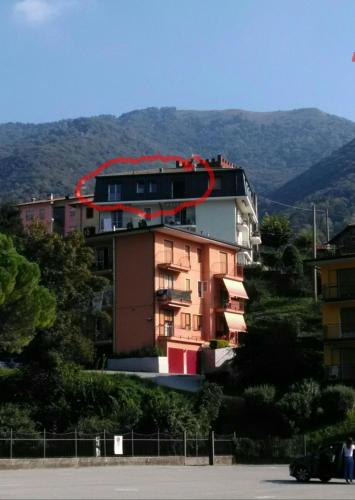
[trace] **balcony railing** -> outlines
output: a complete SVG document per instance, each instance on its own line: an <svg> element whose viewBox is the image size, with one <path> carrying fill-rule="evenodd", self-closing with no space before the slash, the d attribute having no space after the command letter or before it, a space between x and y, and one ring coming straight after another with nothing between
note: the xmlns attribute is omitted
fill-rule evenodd
<svg viewBox="0 0 355 500"><path fill-rule="evenodd" d="M337 379L353 381L355 380L355 362L353 363L343 363L343 364L327 366L326 369L326 375L329 380L337 380Z"/></svg>
<svg viewBox="0 0 355 500"><path fill-rule="evenodd" d="M223 309L233 311L240 312L244 312L245 308L244 302L238 301L223 301L220 307Z"/></svg>
<svg viewBox="0 0 355 500"><path fill-rule="evenodd" d="M156 294L159 300L163 302L171 302L184 303L188 304L191 303L191 291L178 290L174 289L161 289L157 290Z"/></svg>
<svg viewBox="0 0 355 500"><path fill-rule="evenodd" d="M355 299L355 282L348 282L350 283L340 285L335 283L325 284L322 287L323 300L346 300Z"/></svg>
<svg viewBox="0 0 355 500"><path fill-rule="evenodd" d="M333 257L351 255L355 254L355 244L353 244L347 243L349 244L337 245L338 246L332 245L324 245L317 247L317 256L320 257Z"/></svg>
<svg viewBox="0 0 355 500"><path fill-rule="evenodd" d="M355 322L350 324L346 323L340 324L328 324L324 326L325 339L331 340L334 339L355 339Z"/></svg>
<svg viewBox="0 0 355 500"><path fill-rule="evenodd" d="M217 262L212 264L211 268L212 274L219 276L220 275L225 275L238 278L243 279L244 273L244 266L239 264L233 264L231 265L224 262Z"/></svg>

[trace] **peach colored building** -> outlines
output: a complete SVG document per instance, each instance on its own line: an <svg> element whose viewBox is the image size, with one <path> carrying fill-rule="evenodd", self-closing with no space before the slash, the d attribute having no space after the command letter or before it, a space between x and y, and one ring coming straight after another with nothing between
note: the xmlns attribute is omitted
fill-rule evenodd
<svg viewBox="0 0 355 500"><path fill-rule="evenodd" d="M114 276L115 306L114 353L125 353L149 346L159 346L167 358L170 373L198 373L199 369L198 352L213 339L227 339L231 346L238 346L238 333L246 331L244 316L244 304L248 297L243 285L242 267L235 264L238 246L195 234L188 231L160 225L129 231L112 233L115 271Z"/></svg>
<svg viewBox="0 0 355 500"><path fill-rule="evenodd" d="M24 227L28 227L34 220L41 222L46 228L48 232L56 232L64 236L75 230L83 231L87 236L97 233L99 222L99 215L97 211L78 202L77 198L72 196L60 197L54 197L51 193L48 198L39 200L33 199L29 202L21 203L17 205L20 211L20 216ZM92 195L88 195L87 198L92 199Z"/></svg>

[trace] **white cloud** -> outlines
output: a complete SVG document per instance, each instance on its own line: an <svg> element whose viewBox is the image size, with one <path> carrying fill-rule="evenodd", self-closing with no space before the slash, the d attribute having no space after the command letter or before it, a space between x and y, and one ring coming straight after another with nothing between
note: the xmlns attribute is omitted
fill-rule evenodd
<svg viewBox="0 0 355 500"><path fill-rule="evenodd" d="M60 6L58 2L47 0L19 0L14 6L14 12L16 16L27 22L31 24L41 24L46 22L56 17L60 14Z"/></svg>
<svg viewBox="0 0 355 500"><path fill-rule="evenodd" d="M93 4L95 0L17 0L14 6L13 10L16 17L29 24L36 25L44 24L72 9L86 7Z"/></svg>

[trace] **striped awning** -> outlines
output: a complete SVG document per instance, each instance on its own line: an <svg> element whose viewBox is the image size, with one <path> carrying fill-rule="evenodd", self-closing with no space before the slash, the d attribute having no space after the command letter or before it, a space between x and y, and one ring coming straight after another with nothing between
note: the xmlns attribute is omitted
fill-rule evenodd
<svg viewBox="0 0 355 500"><path fill-rule="evenodd" d="M236 332L243 332L247 331L246 323L245 322L244 317L242 314L226 312L224 314L228 327L229 331Z"/></svg>
<svg viewBox="0 0 355 500"><path fill-rule="evenodd" d="M248 296L243 284L241 281L237 281L226 278L223 278L223 282L227 290L230 297L234 297L239 298L248 299Z"/></svg>

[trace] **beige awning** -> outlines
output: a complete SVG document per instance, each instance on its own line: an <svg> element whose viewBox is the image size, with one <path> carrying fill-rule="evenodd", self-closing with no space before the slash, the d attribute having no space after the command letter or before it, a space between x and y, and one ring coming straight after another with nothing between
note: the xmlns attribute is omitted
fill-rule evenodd
<svg viewBox="0 0 355 500"><path fill-rule="evenodd" d="M238 332L243 332L247 331L246 323L245 322L243 314L225 312L224 314L228 327L229 331Z"/></svg>
<svg viewBox="0 0 355 500"><path fill-rule="evenodd" d="M239 298L248 299L248 296L243 284L241 281L235 281L227 278L223 278L223 282L227 290L230 297L234 297Z"/></svg>

